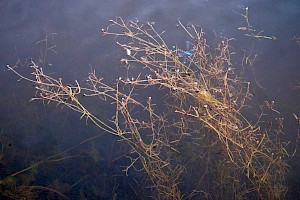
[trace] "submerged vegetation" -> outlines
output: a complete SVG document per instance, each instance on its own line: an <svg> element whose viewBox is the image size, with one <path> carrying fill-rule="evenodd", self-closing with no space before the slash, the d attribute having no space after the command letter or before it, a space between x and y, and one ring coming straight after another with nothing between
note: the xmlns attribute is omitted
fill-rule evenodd
<svg viewBox="0 0 300 200"><path fill-rule="evenodd" d="M135 63L139 73L136 77L129 79L121 77L117 79L114 85L108 85L103 78L98 77L95 70L90 71L85 83L79 83L76 79L73 84L65 83L63 79L57 79L45 73L34 60L29 61L33 77L24 76L17 71L16 67L6 66L22 79L33 83L36 91L32 101L41 101L46 104L52 103L69 108L81 114L80 118L90 121L107 134L112 134L129 147L130 151L125 156L130 162L123 171L127 174L131 170L136 170L147 177L146 187L150 187L153 199L190 199L194 197L204 199L283 199L286 193L285 177L288 167L286 159L291 156L286 149L289 143L282 141L283 125L281 119L272 119L272 125L267 125L263 119L266 115L265 109L280 113L271 106L258 106L260 113L250 114L252 96L250 92L250 84L245 77L245 67L252 62L250 57L243 56L240 67L232 63L234 53L230 47L231 38L221 37L219 44L208 44L203 30L191 25L185 26L179 20L178 24L189 38L188 42L190 50L184 51L167 43L163 37L168 33L161 33L156 30L153 23L142 24L137 21L124 22L120 17L115 20L110 20L110 26L100 31L103 36L113 36L116 42L127 54L120 60L126 67ZM67 199L64 194L50 188L33 186L18 186L16 176L34 167L30 167L0 180L0 189L2 194L17 199L20 190L29 192L38 189L49 190ZM98 116L83 103L83 98L92 98L110 103L111 109L114 113L110 119L103 119ZM55 156L47 158L40 163L60 160ZM160 95L147 94L149 88L156 90ZM248 22L248 32L257 37L267 37L252 33ZM93 140L98 136L83 141L83 143Z"/></svg>

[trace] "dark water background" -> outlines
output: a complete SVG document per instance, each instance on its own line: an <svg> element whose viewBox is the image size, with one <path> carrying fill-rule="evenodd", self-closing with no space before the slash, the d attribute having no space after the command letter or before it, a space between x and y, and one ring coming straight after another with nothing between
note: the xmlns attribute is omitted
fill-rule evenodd
<svg viewBox="0 0 300 200"><path fill-rule="evenodd" d="M285 1L281 0L218 0L150 1L124 0L120 1L88 0L84 1L50 0L46 1L30 0L25 1L9 0L1 0L0 5L0 122L1 134L7 145L4 150L4 156L0 164L0 179L44 158L74 146L89 137L102 133L91 125L79 120L80 115L66 109L57 108L53 105L44 105L39 102L30 103L29 99L35 94L32 85L23 81L17 82L18 78L5 68L6 64L14 65L18 59L23 63L30 58L38 59L44 43L36 44L36 42L44 39L46 34L55 33L53 43L57 45L56 49L57 53L49 52L45 70L57 77L62 77L67 81L77 80L82 81L86 78L91 66L108 82L112 82L120 76L125 77L125 72L121 67L120 60L124 54L115 44L112 37L102 37L99 32L100 28L105 28L109 23L109 19L120 17L127 21L137 19L142 22L153 21L157 30L166 31L165 38L168 44L174 44L183 45L187 38L176 26L177 20L181 19L184 24L191 23L202 27L207 37L213 41L214 33L237 39L231 43L238 56L242 55L242 49L259 55L254 65L256 78L265 89L255 91L259 102L275 100L276 109L281 111L280 117L284 117L286 138L295 140L299 128L292 114L300 115L300 90L292 90L291 86L296 80L300 80L300 44L291 38L300 35L300 1L294 0ZM72 198L79 197L83 189L92 191L93 186L101 188L105 191L111 191L111 194L96 194L100 197L109 198L115 189L120 197L128 196L134 198L142 186L137 186L133 178L139 180L144 178L132 172L131 176L125 177L121 165L127 165L114 160L125 153L127 148L116 144L116 139L105 134L88 144L80 145L68 154L79 158L71 158L61 164L52 164L41 166L38 171L43 171L32 182L66 188L82 179L79 183L74 185L67 195ZM236 28L245 25L242 17L234 12L242 13L244 7L249 7L249 13L250 23L258 30L264 30L264 35L275 35L278 39L274 41L266 39L259 40L245 36L243 32ZM299 153L289 162L291 168L287 178L289 189L288 198L300 198ZM104 117L110 114L105 105L95 105L94 110ZM29 75L29 71L24 67L18 67L20 71ZM253 74L248 74L249 81L253 81ZM240 58L234 59L235 64L240 64ZM132 191L135 186L137 191Z"/></svg>

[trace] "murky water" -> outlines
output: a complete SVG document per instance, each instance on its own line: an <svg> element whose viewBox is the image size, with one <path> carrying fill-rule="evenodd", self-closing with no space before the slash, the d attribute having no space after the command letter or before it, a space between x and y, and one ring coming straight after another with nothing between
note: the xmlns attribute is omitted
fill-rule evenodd
<svg viewBox="0 0 300 200"><path fill-rule="evenodd" d="M164 37L167 45L178 45L184 49L187 37L176 25L179 19L185 24L193 24L202 28L209 41L214 42L218 35L236 39L230 44L236 53L233 64L239 65L243 50L258 55L254 64L255 76L249 71L247 77L250 82L258 81L263 88L255 89L255 95L260 103L273 100L285 121L286 125L286 139L295 139L299 127L293 114L300 115L300 90L293 90L292 85L300 80L300 40L294 39L300 37L300 2L295 0L286 1L234 0L222 1L210 0L168 1L138 1L134 0L114 1L98 1L94 0L80 1L23 1L11 0L0 2L0 67L0 125L1 135L5 135L5 142L10 145L5 147L0 166L0 179L46 157L75 146L68 156L74 156L61 165L49 164L49 169L58 171L51 175L46 170L48 164L42 165L38 170L43 172L32 181L29 177L27 181L64 188L71 199L84 195L83 189L95 193L91 186L99 187L104 193L115 189L120 197L138 199L135 195L139 194L141 189L133 190L136 186L133 179L144 180L135 171L127 178L119 165L126 164L112 161L128 151L126 147L116 145L115 138L101 136L96 140L88 144L78 145L81 141L98 133L97 129L79 118L79 114L40 102L28 102L34 94L33 84L23 81L19 81L17 76L6 70L6 64L18 64L18 70L25 74L29 74L29 68L21 65L31 58L38 61L45 46L44 40L47 35L49 48L45 63L41 62L45 71L56 77L62 77L67 81L79 80L83 82L92 67L111 84L118 78L128 76L119 60L126 54L114 44L114 37L103 37L100 33L101 28L106 28L109 24L109 20L120 16L126 21L137 19L141 22L155 22L156 30L165 31ZM298 172L299 166L299 153L290 161L291 167L287 181L290 188L288 196L299 197L300 185ZM244 31L237 28L245 26L245 19L241 15L248 6L250 23L256 31L263 31L262 36L276 36L276 40L265 38L255 38L246 36ZM93 109L104 117L109 116L110 112L105 106L95 104ZM94 177L101 173L102 181L98 182ZM99 198L108 198L108 194L97 194ZM73 167L75 162L78 162L77 168ZM79 162L75 157L80 157Z"/></svg>

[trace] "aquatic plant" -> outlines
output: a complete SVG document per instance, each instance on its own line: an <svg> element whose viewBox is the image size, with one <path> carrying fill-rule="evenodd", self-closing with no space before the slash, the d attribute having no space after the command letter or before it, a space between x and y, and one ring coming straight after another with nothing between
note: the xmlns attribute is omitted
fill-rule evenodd
<svg viewBox="0 0 300 200"><path fill-rule="evenodd" d="M154 27L154 23L141 24L137 21L124 22L121 18L110 20L110 25L105 29L100 30L102 35L114 37L117 45L124 49L124 56L121 60L125 65L136 64L140 69L140 73L137 77L130 79L119 77L113 86L106 84L103 79L97 76L95 70L90 71L85 86L75 80L74 84L64 83L63 79L56 79L44 73L42 69L32 59L30 65L34 78L21 75L11 66L6 67L21 78L34 83L37 95L31 99L48 103L55 103L81 113L80 119L90 121L107 133L119 137L121 141L127 143L131 149L128 158L131 162L124 170L126 174L132 168L147 174L155 199L175 199L190 198L196 195L208 199L244 199L248 198L265 199L280 199L284 197L287 189L284 184L284 177L288 166L285 159L289 154L285 148L287 144L281 141L282 122L276 121L275 126L266 128L261 120L263 113L259 113L255 120L249 116L243 114L247 101L251 101L250 83L244 79L244 67L234 66L231 62L232 53L229 44L232 39L223 37L220 44L209 46L205 38L204 32L193 25L185 26L179 21L178 25L190 38L189 43L194 51L181 59L182 50L175 48L168 48L173 44L167 44L164 39L164 32L160 33ZM81 102L82 98L91 98L98 97L104 101L110 102L115 114L111 119L102 119L98 117ZM139 97L151 87L158 90L166 95L154 96L148 95L147 100ZM184 190L182 185L183 179L189 187ZM160 110L156 108L164 106L165 110ZM193 164L199 164L198 170ZM193 177L192 181L185 177ZM189 185L188 181L195 182ZM94 139L94 137L82 142Z"/></svg>

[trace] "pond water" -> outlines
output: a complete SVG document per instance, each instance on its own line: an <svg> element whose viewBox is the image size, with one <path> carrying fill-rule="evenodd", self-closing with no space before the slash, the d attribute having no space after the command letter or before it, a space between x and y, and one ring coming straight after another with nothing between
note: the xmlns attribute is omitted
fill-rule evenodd
<svg viewBox="0 0 300 200"><path fill-rule="evenodd" d="M209 43L218 42L218 36L235 38L230 44L236 54L232 59L233 65L240 66L244 51L257 56L253 66L255 73L251 70L247 70L246 79L251 82L257 81L263 87L251 88L259 104L274 101L276 108L281 114L275 117L284 118L285 140L293 140L292 150L300 127L295 118L300 115L300 90L292 87L300 81L300 1L294 0L208 0L164 1L160 0L148 1L143 0L101 1L94 0L78 1L57 0L41 1L30 0L26 1L11 0L0 2L1 17L0 22L0 67L0 126L3 151L0 166L0 178L4 178L35 163L70 148L72 149L64 154L65 158L63 162L46 163L21 175L24 184L42 185L60 189L62 193L72 199L91 199L93 195L97 199L109 199L116 198L115 194L121 199L144 199L149 195L141 196L141 191L149 193L150 188L142 189L148 184L144 175L132 170L127 177L123 171L129 160L119 158L128 152L126 145L119 145L117 139L99 130L90 123L80 119L80 114L51 104L29 101L35 94L33 85L23 80L18 81L18 77L6 69L6 65L19 65L16 69L26 76L30 76L30 70L25 63L31 58L38 62L44 54L45 44L44 40L47 36L48 48L46 60L40 62L46 72L57 78L61 77L68 82L83 82L92 68L111 85L119 77L129 78L138 72L139 68L132 66L133 73L128 75L120 60L127 54L115 44L115 38L101 35L101 28L106 28L109 24L109 20L120 16L125 21L138 20L142 23L155 22L155 28L160 32L165 31L163 36L169 47L176 46L185 50L188 37L177 25L179 20L184 24L191 24L202 28ZM290 171L287 175L288 199L300 199L299 155L297 151L295 156L289 160ZM243 29L246 25L243 15L248 7L248 16L253 29L257 33L261 31L262 38L248 37ZM91 108L103 118L112 116L108 105L92 103ZM82 140L99 135L95 140L82 144ZM267 37L276 36L276 41ZM155 92L148 94L155 97Z"/></svg>

